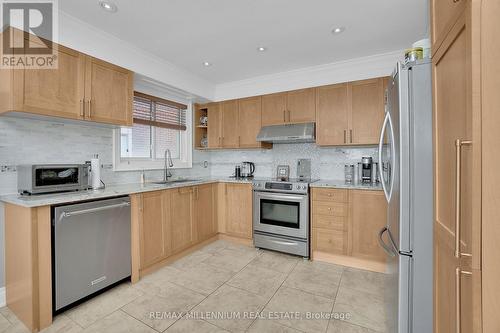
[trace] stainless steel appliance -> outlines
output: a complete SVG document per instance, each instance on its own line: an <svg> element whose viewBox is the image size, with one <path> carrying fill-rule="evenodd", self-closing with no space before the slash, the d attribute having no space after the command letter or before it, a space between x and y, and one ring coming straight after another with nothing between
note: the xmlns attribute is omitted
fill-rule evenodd
<svg viewBox="0 0 500 333"><path fill-rule="evenodd" d="M315 123L301 123L299 124L287 124L281 125L263 126L257 136L256 140L263 142L286 143L298 143L315 142Z"/></svg>
<svg viewBox="0 0 500 333"><path fill-rule="evenodd" d="M361 168L362 166L361 173L361 181L364 183L371 183L372 181L372 171L373 163L372 157L362 157Z"/></svg>
<svg viewBox="0 0 500 333"><path fill-rule="evenodd" d="M242 162L241 167L241 177L248 178L249 178L253 177L255 170L255 164L252 162Z"/></svg>
<svg viewBox="0 0 500 333"><path fill-rule="evenodd" d="M18 180L18 193L23 194L36 194L67 191L86 190L89 188L89 165L85 164L42 164L38 165L20 165L16 167Z"/></svg>
<svg viewBox="0 0 500 333"><path fill-rule="evenodd" d="M130 223L131 219L130 202L128 197L116 198L55 207L53 213L53 286L54 294L53 307L56 312L79 300L95 293L102 289L131 276L131 244Z"/></svg>
<svg viewBox="0 0 500 333"><path fill-rule="evenodd" d="M272 180L253 181L253 214L254 244L256 247L269 249L293 254L305 257L309 257L309 182L296 179L288 181Z"/></svg>
<svg viewBox="0 0 500 333"><path fill-rule="evenodd" d="M406 65L398 64L389 83L385 118L381 132L379 147L379 173L386 198L388 202L388 214L387 225L379 232L380 244L387 254L389 279L386 289L389 332L408 333L433 332L433 171L431 65L427 59Z"/></svg>

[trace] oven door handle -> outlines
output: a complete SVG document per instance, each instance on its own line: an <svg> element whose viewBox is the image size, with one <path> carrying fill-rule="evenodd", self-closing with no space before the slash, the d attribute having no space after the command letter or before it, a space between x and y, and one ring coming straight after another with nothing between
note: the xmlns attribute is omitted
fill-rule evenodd
<svg viewBox="0 0 500 333"><path fill-rule="evenodd" d="M307 200L307 195L286 194L275 193L263 192L256 192L257 197L260 199L278 200L283 201L291 201L289 200L298 201L302 201Z"/></svg>

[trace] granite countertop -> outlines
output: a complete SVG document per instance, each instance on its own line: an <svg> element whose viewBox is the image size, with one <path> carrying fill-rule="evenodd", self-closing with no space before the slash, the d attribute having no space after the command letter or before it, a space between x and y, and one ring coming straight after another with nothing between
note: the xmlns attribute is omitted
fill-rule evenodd
<svg viewBox="0 0 500 333"><path fill-rule="evenodd" d="M315 188L333 188L352 189L375 190L383 190L382 187L381 183L375 184L376 185L370 184L346 184L344 181L340 180L327 180L321 179L321 180L314 182L310 184L310 187Z"/></svg>
<svg viewBox="0 0 500 333"><path fill-rule="evenodd" d="M111 184L100 190L92 190L27 196L22 196L15 194L0 196L0 201L21 206L30 208L43 206L64 204L68 203L106 198L161 190L219 182L246 183L252 183L253 179L236 179L233 177L206 177L202 178L196 178L189 181L166 184L145 183ZM381 185L364 185L346 184L342 181L336 180L320 180L311 184L310 187L329 188L364 189L369 190L382 190Z"/></svg>
<svg viewBox="0 0 500 333"><path fill-rule="evenodd" d="M190 181L166 184L156 184L148 182L144 184L139 183L117 184L108 184L105 189L58 193L27 196L22 196L18 194L13 194L0 196L0 201L21 206L30 208L51 205L55 205L83 201L121 196L138 193L148 192L174 188L192 186L218 182L251 183L252 179L241 179L218 177L219 178L206 177L204 178L194 178Z"/></svg>

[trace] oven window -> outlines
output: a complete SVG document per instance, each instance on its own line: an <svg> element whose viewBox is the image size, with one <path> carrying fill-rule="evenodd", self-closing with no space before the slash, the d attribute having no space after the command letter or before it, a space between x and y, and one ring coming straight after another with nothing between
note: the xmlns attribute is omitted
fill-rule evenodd
<svg viewBox="0 0 500 333"><path fill-rule="evenodd" d="M78 168L53 168L49 169L36 169L36 187L44 186L65 185L69 185L78 184Z"/></svg>
<svg viewBox="0 0 500 333"><path fill-rule="evenodd" d="M300 202L294 202L282 201L262 199L260 201L260 224L266 224L299 229L300 225Z"/></svg>

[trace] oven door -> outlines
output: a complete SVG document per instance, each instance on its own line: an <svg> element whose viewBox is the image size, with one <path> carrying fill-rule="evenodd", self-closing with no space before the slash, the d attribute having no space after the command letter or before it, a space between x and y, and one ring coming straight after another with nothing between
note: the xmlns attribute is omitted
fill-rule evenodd
<svg viewBox="0 0 500 333"><path fill-rule="evenodd" d="M39 193L60 191L75 190L81 189L86 185L85 183L84 167L80 165L45 165L43 166L34 166L32 174L33 193ZM86 181L88 184L88 179Z"/></svg>
<svg viewBox="0 0 500 333"><path fill-rule="evenodd" d="M298 238L307 239L309 235L309 225L308 221L309 211L309 204L308 195L281 193L255 191L254 196L253 223L255 232L257 231Z"/></svg>

